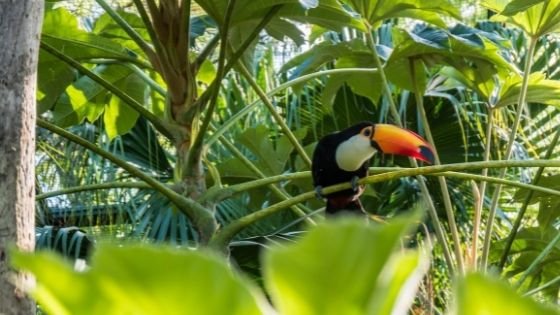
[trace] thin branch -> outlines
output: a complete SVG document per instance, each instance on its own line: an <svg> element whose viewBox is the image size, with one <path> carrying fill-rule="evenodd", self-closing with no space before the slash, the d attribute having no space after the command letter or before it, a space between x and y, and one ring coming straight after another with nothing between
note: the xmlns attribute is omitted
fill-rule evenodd
<svg viewBox="0 0 560 315"><path fill-rule="evenodd" d="M164 50L154 28L154 24L161 25L160 20L157 14L157 10L151 11L154 22L153 24L150 19L141 0L133 0L133 1L140 16L152 41L152 45L154 46L155 50L155 55L153 55L152 63L157 70L157 64L159 63L161 68L162 57L163 58L167 59L167 55ZM153 7L157 7L155 3L151 0L146 1L151 10ZM160 68L160 72L164 70Z"/></svg>
<svg viewBox="0 0 560 315"><path fill-rule="evenodd" d="M136 188L141 189L154 188L145 182L128 182L116 181L114 182L109 182L97 184L93 184L71 187L54 191L43 193L36 195L35 200L37 201L61 195L65 195L87 191L120 188Z"/></svg>
<svg viewBox="0 0 560 315"><path fill-rule="evenodd" d="M133 29L114 9L103 0L95 0L111 17L130 37L144 52L150 59L155 55L153 48Z"/></svg>
<svg viewBox="0 0 560 315"><path fill-rule="evenodd" d="M479 199L475 205L475 213L473 227L477 228L475 234L473 229L473 237L472 244L473 242L474 262L474 268L478 268L478 257L479 237L480 239L479 230L481 222L482 211L484 207L484 201L486 196L486 192L487 182L482 181L478 189L479 195ZM492 144L492 137L494 125L494 111L492 107L488 104L488 111L487 115L488 117L486 133L486 141L484 154L483 161L489 161ZM482 169L482 176L487 176L488 172L488 169Z"/></svg>
<svg viewBox="0 0 560 315"><path fill-rule="evenodd" d="M229 30L231 19L235 6L236 0L229 0L228 3L225 15L225 19L223 27L220 32L221 37L220 40L220 49L217 72L214 81L211 85L212 89L210 93L210 103L206 110L203 121L189 150L186 168L183 172L189 172L200 161L203 147L203 141L212 120L218 97L221 86L221 82L226 74L225 70L226 52L228 40Z"/></svg>
<svg viewBox="0 0 560 315"><path fill-rule="evenodd" d="M441 191L449 227L451 232L457 265L458 270L462 273L464 272L464 267L463 256L461 250L461 244L453 210L453 208L446 180L443 176L437 177ZM431 129L425 109L423 99L423 91L421 91L418 85L415 67L415 60L411 58L409 60L409 66L415 94L417 109L421 119L428 142L430 143L434 151L435 165L441 165L441 161L432 134Z"/></svg>
<svg viewBox="0 0 560 315"><path fill-rule="evenodd" d="M270 9L267 13L259 23L253 30L251 34L247 37L238 49L229 57L224 69L224 73L228 73L244 54L246 50L260 33L268 24L283 5L276 5ZM214 80L202 95L200 96L192 110L198 110L204 106L208 100L211 95L210 91L211 92L213 88L213 85L220 85L221 81ZM184 119L188 119L191 113L186 111ZM197 57L197 65L202 63L205 60L199 60Z"/></svg>
<svg viewBox="0 0 560 315"><path fill-rule="evenodd" d="M145 118L162 134L170 139L173 139L173 134L166 124L158 117L152 113L137 101L116 87L88 69L75 60L65 55L50 45L44 42L41 43L41 48L74 68L114 94L116 96Z"/></svg>
<svg viewBox="0 0 560 315"><path fill-rule="evenodd" d="M423 175L445 176L449 172L476 170L487 168L522 167L560 167L560 160L552 160L514 161L506 160L502 161L476 162L437 165L414 168L407 168L389 172L369 176L359 181L360 184L369 184L397 179L403 177ZM222 247L240 231L250 225L289 206L294 205L315 197L315 191L310 191L291 198L250 214L237 220L232 222L216 233L210 243L211 246ZM492 178L473 174L463 174L451 173L450 176L459 177L467 179L494 181L505 184L505 180ZM323 188L322 193L327 194L351 188L351 183L343 183ZM548 188L531 185L525 187L539 190ZM289 175L280 175L285 177L278 180L285 180L289 179ZM511 182L507 183L516 186L522 183ZM560 194L558 191L550 190L549 193ZM299 173L293 173L299 176L304 176Z"/></svg>
<svg viewBox="0 0 560 315"><path fill-rule="evenodd" d="M307 165L309 167L311 167L311 160L305 151L303 147L299 142L293 133L287 125L265 93L254 79L252 75L244 65L240 63L239 68L240 72L258 95L267 108L277 124L278 124L283 132L288 138L291 143L294 147L302 159Z"/></svg>
<svg viewBox="0 0 560 315"><path fill-rule="evenodd" d="M453 274L455 270L455 266L449 248L449 244L447 237L437 213L434 202L430 194L426 184L423 178L419 177L417 181L424 199L428 207L428 212L433 222L436 232L436 236L442 247L445 259L451 274ZM398 126L403 127L403 124L397 109L388 80L384 71L383 65L377 51L376 44L373 35L373 28L367 24L367 30L366 39L370 47L374 61L379 71L380 76L385 97L389 103L392 116ZM413 167L418 167L418 163L414 159L410 158L409 161Z"/></svg>
<svg viewBox="0 0 560 315"><path fill-rule="evenodd" d="M529 44L527 51L522 83L519 96L514 124L511 131L504 158L506 160L510 159L521 120L522 114L525 107L528 85L532 64L533 57L535 50L538 38L530 37ZM502 186L501 185L497 185L494 190L488 216L484 237L484 241L481 260L481 269L487 269L488 261L492 237L493 226ZM498 176L502 178L505 176L507 169L503 168Z"/></svg>

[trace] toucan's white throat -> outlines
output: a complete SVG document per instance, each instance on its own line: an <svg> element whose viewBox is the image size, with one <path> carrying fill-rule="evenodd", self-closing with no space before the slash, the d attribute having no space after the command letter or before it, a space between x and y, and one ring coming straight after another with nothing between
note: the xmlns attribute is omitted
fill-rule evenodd
<svg viewBox="0 0 560 315"><path fill-rule="evenodd" d="M371 144L371 139L360 134L357 134L340 144L336 149L335 156L337 165L343 170L351 172L359 169L365 161L369 159L375 154L376 150Z"/></svg>

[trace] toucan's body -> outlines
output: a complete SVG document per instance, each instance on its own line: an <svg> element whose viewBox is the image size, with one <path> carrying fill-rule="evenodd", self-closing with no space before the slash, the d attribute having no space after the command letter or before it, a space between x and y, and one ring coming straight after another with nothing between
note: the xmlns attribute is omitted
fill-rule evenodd
<svg viewBox="0 0 560 315"><path fill-rule="evenodd" d="M320 194L321 188L337 184L348 182L352 183L353 188L325 195L327 200L326 213L333 214L343 211L364 211L358 197L363 193L364 187L356 184L358 180L367 176L371 157L378 151L383 153L405 155L429 162L433 161L433 151L423 138L412 132L392 125L382 124L375 124L368 122L362 122L346 129L323 137L318 143L313 154L312 173L315 189Z"/></svg>

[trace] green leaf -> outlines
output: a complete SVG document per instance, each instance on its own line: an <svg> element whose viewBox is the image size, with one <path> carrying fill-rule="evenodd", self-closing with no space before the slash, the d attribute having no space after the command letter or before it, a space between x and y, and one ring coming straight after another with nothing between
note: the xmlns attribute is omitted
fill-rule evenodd
<svg viewBox="0 0 560 315"><path fill-rule="evenodd" d="M139 115L137 111L133 109L119 98L113 95L108 105L106 105L104 115L104 122L105 130L110 140L119 135L122 135L126 133L135 125ZM137 75L134 73L131 74L118 82L115 86L130 96L141 104L145 103L146 98L147 86L143 80Z"/></svg>
<svg viewBox="0 0 560 315"><path fill-rule="evenodd" d="M350 7L371 25L377 28L384 20L402 17L422 20L436 25L442 27L446 26L441 16L449 17L453 17L460 20L461 18L458 8L448 1L442 0L429 1L415 0L381 1L383 0L344 0L342 2Z"/></svg>
<svg viewBox="0 0 560 315"><path fill-rule="evenodd" d="M31 271L36 277L38 284L32 294L48 313L61 315L80 314L86 315L137 314L191 314L195 312L199 314L262 314L265 301L247 281L231 270L223 259L207 252L135 245L124 247L104 245L98 247L91 261L91 268L84 272L75 272L73 267L52 253L45 252L33 254L13 252L13 264L19 268Z"/></svg>
<svg viewBox="0 0 560 315"><path fill-rule="evenodd" d="M528 298L522 297L506 284L499 280L491 278L478 274L469 274L465 278L460 280L456 289L456 298L457 300L455 310L450 314L465 315L507 314L510 315L523 315L532 314L547 315L560 314L557 310L551 309Z"/></svg>
<svg viewBox="0 0 560 315"><path fill-rule="evenodd" d="M65 89L76 79L76 72L69 66L62 62L57 58L41 50L39 53L38 71L37 88L38 114L41 114L51 109Z"/></svg>
<svg viewBox="0 0 560 315"><path fill-rule="evenodd" d="M284 134L276 140L271 139L269 128L263 125L260 125L254 128L249 128L239 135L236 141L248 149L254 158L252 162L258 167L261 172L267 175L277 175L283 173L292 151L293 151L293 146ZM227 176L246 177L252 178L256 176L253 172L247 169L241 162L236 159L232 159L225 162L226 164L218 166L220 173ZM299 140L303 139L307 133L306 128L301 128L293 132L296 138Z"/></svg>
<svg viewBox="0 0 560 315"><path fill-rule="evenodd" d="M543 2L547 0L513 0L506 5L504 9L500 14L510 16L512 16L516 14L526 10L535 5Z"/></svg>
<svg viewBox="0 0 560 315"><path fill-rule="evenodd" d="M55 105L53 115L56 124L63 126L68 126L82 122L86 118L91 122L96 121L103 112L106 104L108 100L109 92L104 88L86 76L82 76L73 84L67 87L65 94L63 94ZM124 67L115 65L109 66L102 65L95 67L92 71L114 85L119 85L131 75L132 71Z"/></svg>
<svg viewBox="0 0 560 315"><path fill-rule="evenodd" d="M63 8L59 8L51 10L46 10L43 25L41 40L47 43L76 60L83 60L97 58L104 58L120 60L132 62L145 67L149 67L144 58L142 58L135 52L110 39L85 31L79 27L77 17L73 15Z"/></svg>
<svg viewBox="0 0 560 315"><path fill-rule="evenodd" d="M537 72L530 74L527 91L527 103L534 103L545 104L553 106L560 107L560 81L546 79L543 73ZM520 93L522 77L518 75L508 77L501 89L498 101L495 106L498 107L502 107L517 103L519 93Z"/></svg>
<svg viewBox="0 0 560 315"><path fill-rule="evenodd" d="M372 315L383 314L406 314L416 295L418 287L429 267L429 259L419 251L406 251L395 254L387 267L380 276L379 281L369 305L368 314Z"/></svg>
<svg viewBox="0 0 560 315"><path fill-rule="evenodd" d="M514 24L520 28L530 36L536 38L559 31L560 29L560 0L548 0L544 1L526 0L523 1L519 0L509 3L501 0L485 0L481 2L483 6L500 14L492 16L492 20Z"/></svg>
<svg viewBox="0 0 560 315"><path fill-rule="evenodd" d="M381 272L386 270L398 277L400 283L405 278L410 279L416 264L414 254L397 256L393 254L405 232L410 228L414 219L399 219L387 225L366 225L362 220L343 218L316 227L297 243L289 246L272 248L264 255L265 275L265 283L278 310L283 314L297 315L304 314L366 314L369 308L373 313L379 308L392 311L391 307L397 300L401 292L408 297L408 288L403 291L398 289L399 285L392 286ZM399 310L407 309L412 299L408 299L399 306ZM377 301L383 301L382 306L372 304ZM375 314L397 314L389 312ZM412 276L416 281L418 276ZM380 290L386 287L388 291Z"/></svg>

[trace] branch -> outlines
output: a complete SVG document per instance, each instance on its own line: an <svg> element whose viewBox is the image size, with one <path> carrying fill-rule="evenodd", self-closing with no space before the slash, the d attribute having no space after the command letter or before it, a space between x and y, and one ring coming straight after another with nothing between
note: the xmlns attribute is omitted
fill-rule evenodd
<svg viewBox="0 0 560 315"><path fill-rule="evenodd" d="M210 99L210 103L205 113L204 119L198 131L195 139L192 144L188 154L186 169L183 169L183 174L188 174L201 159L203 144L203 140L206 134L213 116L221 86L222 85L217 83L222 81L226 73L224 68L226 57L226 52L231 18L235 5L236 0L229 0L228 3L223 28L220 33L221 37L220 42L220 51L216 76L211 86Z"/></svg>
<svg viewBox="0 0 560 315"><path fill-rule="evenodd" d="M235 53L230 57L224 69L224 73L228 73L231 69L238 61L253 41L260 33L266 26L278 11L283 5L276 5L270 9L253 31L245 40ZM199 111L204 105L208 100L211 95L212 90L214 85L220 85L220 81L214 80L213 81L205 92L201 95L197 101L195 106L191 110L186 112L183 118L188 120L192 114L191 111ZM201 64L204 61L197 58L196 62Z"/></svg>
<svg viewBox="0 0 560 315"><path fill-rule="evenodd" d="M529 78L531 72L532 62L538 38L533 37L529 37L529 46L527 50L522 83L519 96L514 124L511 130L510 137L508 142L504 159L508 160L511 156L515 142L518 128L519 130L523 110L525 106L527 94ZM484 235L484 240L481 259L481 268L486 269L487 267L491 243L493 226L502 186L498 184L493 193ZM502 169L499 175L500 179L504 177L507 169Z"/></svg>
<svg viewBox="0 0 560 315"><path fill-rule="evenodd" d="M144 52L151 60L155 53L151 46L123 19L116 11L103 0L95 0L111 17L131 38Z"/></svg>
<svg viewBox="0 0 560 315"><path fill-rule="evenodd" d="M292 144L302 159L307 165L309 167L311 167L311 160L300 143L287 125L284 120L277 111L265 93L254 79L251 74L248 70L244 65L240 63L239 65L239 69L241 73L261 99L261 100L265 105L276 122Z"/></svg>
<svg viewBox="0 0 560 315"><path fill-rule="evenodd" d="M49 192L36 195L35 200L37 201L61 195L65 195L75 193L86 191L119 188L137 188L142 189L151 188L153 187L145 182L126 182L117 181L113 182L109 182L97 184L93 184L77 186Z"/></svg>
<svg viewBox="0 0 560 315"><path fill-rule="evenodd" d="M487 168L522 167L560 167L560 160L541 160L509 161L504 161L476 162L428 166L427 167L409 168L369 176L359 181L360 184L368 184L398 179L402 177L424 175L445 176L450 175L450 176L481 180L485 180L490 182L505 183L506 180L471 174L466 174L446 173L444 172L477 170ZM269 207L250 214L235 221L226 226L213 237L210 243L211 246L222 247L226 245L239 231L263 218L273 214L287 207L307 200L315 197L315 192L311 191L293 197L292 199L280 202ZM323 188L322 193L327 194L351 188L351 183L343 183ZM529 188L538 190L547 189L547 193L551 193L555 195L560 195L560 192L548 189L543 187L506 181L513 186L524 185L524 188ZM279 180L285 180L291 178L287 175L282 175L285 177L278 177ZM294 177L303 176L304 171L300 173L294 173Z"/></svg>

